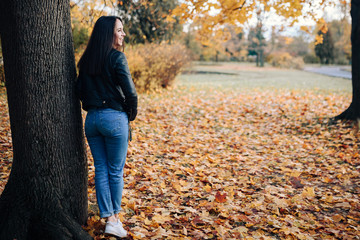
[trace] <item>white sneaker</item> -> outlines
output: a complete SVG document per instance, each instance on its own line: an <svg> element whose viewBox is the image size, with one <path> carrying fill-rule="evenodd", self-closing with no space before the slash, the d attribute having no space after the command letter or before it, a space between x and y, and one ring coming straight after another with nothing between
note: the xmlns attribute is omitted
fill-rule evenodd
<svg viewBox="0 0 360 240"><path fill-rule="evenodd" d="M121 220L117 220L117 222L113 222L109 221L106 223L105 232L107 234L109 234L122 238L127 236L127 232L123 227L121 222L119 221Z"/></svg>

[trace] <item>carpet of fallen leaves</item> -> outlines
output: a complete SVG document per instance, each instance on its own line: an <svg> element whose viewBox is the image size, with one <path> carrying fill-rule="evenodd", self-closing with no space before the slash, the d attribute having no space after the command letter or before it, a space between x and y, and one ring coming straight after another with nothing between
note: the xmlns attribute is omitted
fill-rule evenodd
<svg viewBox="0 0 360 240"><path fill-rule="evenodd" d="M350 100L348 94L302 90L249 90L210 88L205 89L182 86L170 91L140 96L139 115L133 125L134 130L124 174L125 186L123 197L123 211L120 216L130 234L129 239L360 239L360 186L359 135L356 125L345 123L329 124L328 117L337 115L348 106ZM1 172L0 193L4 188L11 160L11 144L5 99L1 97L0 150L0 164ZM89 152L89 215L88 226L83 227L96 239L110 239L103 235L105 221L99 219L94 188L94 166Z"/></svg>

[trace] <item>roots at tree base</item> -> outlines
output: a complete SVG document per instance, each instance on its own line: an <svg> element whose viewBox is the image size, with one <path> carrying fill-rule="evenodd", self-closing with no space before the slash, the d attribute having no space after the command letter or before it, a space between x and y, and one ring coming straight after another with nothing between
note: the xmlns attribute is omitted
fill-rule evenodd
<svg viewBox="0 0 360 240"><path fill-rule="evenodd" d="M351 103L351 105L343 112L337 116L332 119L335 120L350 120L354 121L358 119L360 119L360 112L354 105L356 104Z"/></svg>
<svg viewBox="0 0 360 240"><path fill-rule="evenodd" d="M41 201L37 201L22 191L25 188L19 189L14 188L18 185L13 185L9 182L0 198L0 239L5 240L11 240L15 239L20 240L67 240L71 239L82 240L88 240L93 239L81 226L77 220L71 216L62 204L63 201L60 198L52 196L55 191L52 192Z"/></svg>

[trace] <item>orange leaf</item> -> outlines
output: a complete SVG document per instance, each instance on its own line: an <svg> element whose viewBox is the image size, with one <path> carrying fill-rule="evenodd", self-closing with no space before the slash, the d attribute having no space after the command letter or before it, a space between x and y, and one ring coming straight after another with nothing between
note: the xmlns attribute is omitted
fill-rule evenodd
<svg viewBox="0 0 360 240"><path fill-rule="evenodd" d="M226 193L222 194L219 192L217 192L215 196L215 200L220 203L223 203L227 201L226 197L227 195Z"/></svg>

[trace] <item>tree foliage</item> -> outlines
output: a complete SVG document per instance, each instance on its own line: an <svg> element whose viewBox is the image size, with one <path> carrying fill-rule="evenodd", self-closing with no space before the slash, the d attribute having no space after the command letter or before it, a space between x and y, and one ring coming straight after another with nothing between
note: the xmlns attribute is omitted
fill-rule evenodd
<svg viewBox="0 0 360 240"><path fill-rule="evenodd" d="M248 35L248 49L250 54L253 53L253 55L256 55L256 65L259 66L263 67L264 65L264 50L266 43L265 38L263 34L263 24L259 21L255 28L251 28Z"/></svg>
<svg viewBox="0 0 360 240"><path fill-rule="evenodd" d="M108 9L115 9L116 4L118 0L70 0L71 15L72 23L72 28L74 28L74 24L78 24L80 29L85 28L88 34L90 34L95 23L100 16L104 15L115 14L114 10L111 12L108 11Z"/></svg>
<svg viewBox="0 0 360 240"><path fill-rule="evenodd" d="M266 12L274 12L278 15L288 19L289 26L296 23L301 15L306 19L312 19L319 20L317 9L325 9L325 8L339 2L344 5L348 5L350 3L346 0L339 1L335 0L323 1L301 0L275 0L271 1L265 0L256 0L252 1L242 0L225 0L203 1L198 1L186 0L179 7L174 10L173 15L180 16L182 21L192 20L202 24L201 32L205 35L211 32L217 32L225 24L230 24L241 28L243 24L257 14L260 9L262 14Z"/></svg>
<svg viewBox="0 0 360 240"><path fill-rule="evenodd" d="M178 19L171 17L171 11L178 6L177 0L170 0L166 1L160 0L156 0L148 1L144 0L134 1L130 0L128 1L119 1L118 6L119 14L122 18L126 27L127 34L125 41L131 44L150 42L171 41L181 29L181 26Z"/></svg>

